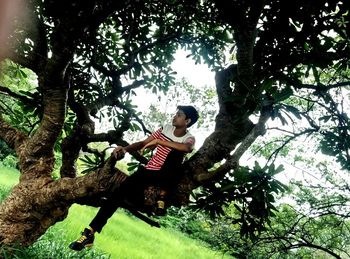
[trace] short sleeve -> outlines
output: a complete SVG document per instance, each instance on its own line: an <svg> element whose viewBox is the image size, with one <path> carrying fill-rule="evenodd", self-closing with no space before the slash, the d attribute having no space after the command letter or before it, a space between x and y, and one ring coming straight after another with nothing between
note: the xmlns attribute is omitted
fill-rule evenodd
<svg viewBox="0 0 350 259"><path fill-rule="evenodd" d="M192 149L193 149L193 148L195 144L195 138L193 136L189 136L188 139L187 137L183 143L186 144L190 144Z"/></svg>

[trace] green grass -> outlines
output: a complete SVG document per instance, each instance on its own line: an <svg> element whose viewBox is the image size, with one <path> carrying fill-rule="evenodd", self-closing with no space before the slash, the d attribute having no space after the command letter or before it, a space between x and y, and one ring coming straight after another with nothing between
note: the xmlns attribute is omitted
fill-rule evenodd
<svg viewBox="0 0 350 259"><path fill-rule="evenodd" d="M17 170L11 168L1 167L0 165L0 201L2 201L8 194L13 186L17 183L19 178L19 174Z"/></svg>
<svg viewBox="0 0 350 259"><path fill-rule="evenodd" d="M96 248L110 254L112 258L124 258L143 259L160 258L164 259L179 258L206 258L210 259L217 258L223 258L222 254L214 252L205 247L201 243L191 239L179 232L163 228L158 228L152 227L137 219L128 215L122 211L117 211L109 221L101 233L96 235L94 248ZM65 231L67 245L73 240L80 236L82 229L88 225L93 217L96 213L97 209L84 206L74 205L70 210L69 214L66 220L55 225L53 229Z"/></svg>
<svg viewBox="0 0 350 259"><path fill-rule="evenodd" d="M91 220L97 212L97 208L77 205L73 205L70 209L67 218L51 227L44 236L25 252L27 254L16 258L27 258L36 252L36 258L100 258L123 259L154 259L158 258L165 259L189 259L193 258L200 259L231 258L222 255L222 253L213 251L205 247L203 243L191 239L180 232L170 229L152 227L140 220L130 216L122 210L118 210L110 219L100 234L96 234L94 246L90 251L76 252L72 251L67 248L70 242L78 238L84 227L88 226ZM0 167L0 194L9 190L18 180L18 173L14 170Z"/></svg>
<svg viewBox="0 0 350 259"><path fill-rule="evenodd" d="M18 181L19 177L19 175L18 171L12 168L2 167L0 165L0 186L1 188L5 187L6 188L10 188L14 186Z"/></svg>

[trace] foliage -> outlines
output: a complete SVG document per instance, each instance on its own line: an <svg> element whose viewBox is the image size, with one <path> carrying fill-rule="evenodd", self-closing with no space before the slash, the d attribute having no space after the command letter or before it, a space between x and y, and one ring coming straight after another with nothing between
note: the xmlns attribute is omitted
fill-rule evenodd
<svg viewBox="0 0 350 259"><path fill-rule="evenodd" d="M286 189L274 176L282 168L273 166L281 153L285 156L291 150L289 144L301 136L317 139L320 151L336 158L342 169L349 170L349 122L343 89L349 84L349 4L345 1L319 0L298 0L288 3L280 1L188 1L183 0L149 1L51 1L32 1L28 13L33 19L31 27L18 21L19 26L10 37L14 40L13 59L18 63L6 62L1 91L12 98L0 97L1 123L4 132L0 131L1 137L13 142L6 134L7 122L29 136L48 136L47 141L33 137L35 149L16 153L28 155L20 159L23 172L30 171L45 160L51 161L50 152L54 146L57 153L63 150L62 141L70 142L65 151L72 151L62 163L74 168L81 149L85 149L89 141L107 141L111 144L125 144L124 132L141 130L146 131L133 99L141 85L155 95L167 92L169 98L184 98L178 88L191 93L189 102L203 101L204 110L210 117L217 113L213 133L190 162L188 186L204 185L195 195L197 208L217 216L227 213L225 206L234 202L234 209L229 218L241 227L240 234L255 241L272 221L275 211L275 195ZM272 117L275 129L285 134L272 144L261 148L267 158L266 165L241 166L235 171L228 169L224 178L212 183L196 182L197 176L207 172L215 164L225 164L234 152L248 142L253 124L259 118ZM216 71L216 91L204 89L204 93L183 82L179 88L171 65L177 48L189 50L196 63L204 62ZM112 134L94 134L92 118L105 117L114 127ZM95 158L85 157L91 171L100 165L104 157L89 150ZM319 197L312 197L310 189L299 188L316 205ZM227 65L223 58L227 49L232 58ZM81 189L75 192L80 193L90 189L80 183ZM218 109L206 109L214 103L218 102ZM65 203L70 204L82 197L75 197ZM209 126L204 119L198 123L204 127ZM310 220L312 226L319 227L318 222ZM162 120L162 113L154 116ZM20 144L10 143L18 149Z"/></svg>
<svg viewBox="0 0 350 259"><path fill-rule="evenodd" d="M318 119L321 121L328 127L320 132L323 137L320 142L319 146L321 151L325 154L336 157L337 161L342 167L342 169L349 170L350 168L350 139L349 135L350 129L350 123L349 118L345 111L346 109L343 104L345 99L343 95L346 91L337 90L333 95L325 93L320 93L320 97L324 100L327 106L328 114L321 117ZM342 105L338 105L339 102ZM336 98L339 100L338 102Z"/></svg>
<svg viewBox="0 0 350 259"><path fill-rule="evenodd" d="M251 245L252 257L263 254L272 255L276 258L292 258L296 257L317 258L317 256L330 257L328 256L341 257L348 257L349 249L348 245L350 236L349 229L349 197L348 193L349 179L347 175L347 171L343 171L339 165L332 159L324 155L320 154L314 146L311 138L308 139L309 145L300 145L300 143L306 143L304 139L294 143L289 143L288 147L288 151L282 159L287 167L285 174L286 180L290 181L289 185L291 190L285 198L281 200L278 209L264 233L255 241ZM266 151L271 150L268 146L265 151L257 154L264 155ZM294 176L297 180L291 180ZM316 137L313 141L318 141ZM281 160L280 156L277 161ZM288 204L284 204L287 200Z"/></svg>
<svg viewBox="0 0 350 259"><path fill-rule="evenodd" d="M80 159L83 163L83 167L86 168L85 170L81 171L81 174L84 174L95 171L96 169L100 168L103 161L101 161L101 159L98 155L94 154L91 158L91 155L85 155L82 157L80 157Z"/></svg>
<svg viewBox="0 0 350 259"><path fill-rule="evenodd" d="M39 119L42 115L42 106L33 106L33 103L27 103L26 100L34 100L39 103L42 97L35 91L36 85L36 75L30 70L10 61L2 62L2 70L0 84L7 85L10 90L17 95L16 97L21 100L21 101L0 95L0 108L2 112L15 127L24 131L29 134L37 128L39 121Z"/></svg>
<svg viewBox="0 0 350 259"><path fill-rule="evenodd" d="M350 223L347 209L349 202L349 197L344 196L341 185L333 185L321 188L314 186L310 188L298 183L299 188L293 192L292 198L297 202L294 206L282 204L276 216L269 226L266 232L262 234L258 240L252 244L252 254L262 254L261 248L263 246L266 254L272 254L277 258L290 254L290 256L317 258L317 256L332 256L336 257L349 256L349 241L350 235L349 231ZM333 178L328 181L329 184L336 179ZM337 191L343 194L337 195Z"/></svg>
<svg viewBox="0 0 350 259"><path fill-rule="evenodd" d="M6 156L0 163L2 166L14 168L18 169L18 160L16 156L15 158L15 156L11 154L11 155Z"/></svg>
<svg viewBox="0 0 350 259"><path fill-rule="evenodd" d="M78 254L76 252L67 250L65 243L59 240L56 241L57 237L55 236L51 236L51 240L48 234L47 237L41 238L36 244L29 248L24 248L20 246L16 247L17 246L9 247L4 247L0 248L0 254L3 259L12 258L20 259L35 258L47 259L54 258L71 259L88 258L107 259L111 257L103 253L92 250L91 251L87 250L83 251Z"/></svg>
<svg viewBox="0 0 350 259"><path fill-rule="evenodd" d="M232 224L232 220L237 214L237 210L233 204L225 208L225 216L219 217L212 219L206 214L200 212L194 213L190 209L170 210L170 214L164 220L166 226L171 226L181 230L193 238L197 238L206 242L213 248L230 254L238 258L329 258L329 256L336 254L347 257L349 252L350 223L347 208L343 206L349 203L349 199L343 196L336 198L334 191L342 189L334 186L326 188L311 188L300 185L300 191L294 190L292 196L284 196L290 200L292 199L299 202L293 206L288 204L282 203L278 206L274 216L261 234L256 239L243 238L240 234L240 229L237 225Z"/></svg>
<svg viewBox="0 0 350 259"><path fill-rule="evenodd" d="M14 153L13 150L8 147L5 142L0 140L0 160L2 161L9 155Z"/></svg>
<svg viewBox="0 0 350 259"><path fill-rule="evenodd" d="M209 215L200 211L196 212L188 208L183 208L179 209L174 208L168 209L168 213L165 218L161 219L162 226L174 228L186 234L192 238L203 241L213 249L232 255L237 255L238 248L240 248L238 244L242 245L242 240L239 234L239 226L232 224L232 220L231 220L225 216L213 219L209 217Z"/></svg>
<svg viewBox="0 0 350 259"><path fill-rule="evenodd" d="M276 209L274 205L275 201L275 196L282 192L287 188L280 182L272 177L283 170L282 166L275 168L274 163L269 166L262 167L256 162L254 168L242 167L231 175L214 184L206 186L200 191L194 194L194 198L196 202L193 206L198 209L208 212L212 217L225 214L224 207L230 204L234 200L234 205L237 212L235 216L232 220L232 224L240 224L241 231L240 232L242 236L248 236L253 239L257 237L265 228L265 223L270 223L270 219Z"/></svg>

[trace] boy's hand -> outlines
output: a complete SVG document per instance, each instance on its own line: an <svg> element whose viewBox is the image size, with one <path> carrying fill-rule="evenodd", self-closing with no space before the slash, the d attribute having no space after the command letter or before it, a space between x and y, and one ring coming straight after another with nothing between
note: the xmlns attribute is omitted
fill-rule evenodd
<svg viewBox="0 0 350 259"><path fill-rule="evenodd" d="M121 159L125 156L126 150L124 148L124 147L119 146L117 147L113 150L113 154L116 159L119 160L117 159Z"/></svg>
<svg viewBox="0 0 350 259"><path fill-rule="evenodd" d="M141 154L143 154L145 149L147 148L152 149L156 148L156 147L159 143L158 139L154 139L148 143L143 147L142 148L140 151Z"/></svg>

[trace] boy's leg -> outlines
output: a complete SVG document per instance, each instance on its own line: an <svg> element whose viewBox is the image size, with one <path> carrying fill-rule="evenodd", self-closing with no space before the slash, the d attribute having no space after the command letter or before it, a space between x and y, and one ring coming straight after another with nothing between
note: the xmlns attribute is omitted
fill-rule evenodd
<svg viewBox="0 0 350 259"><path fill-rule="evenodd" d="M149 183L152 178L151 174L144 167L140 166L138 170L133 174L126 179L120 187L120 191L123 195L123 199L137 207L143 205L144 201L144 192L145 188L149 185Z"/></svg>
<svg viewBox="0 0 350 259"><path fill-rule="evenodd" d="M90 223L89 226L93 231L93 232L97 232L100 233L103 227L104 227L108 220L115 212L118 208L119 207L119 203L114 200L113 200L110 202L107 200L105 204L102 206L101 206L96 215Z"/></svg>
<svg viewBox="0 0 350 259"><path fill-rule="evenodd" d="M102 229L109 219L120 206L124 199L128 197L133 191L139 191L138 189L140 188L137 184L141 179L135 180L135 178L140 178L135 175L132 175L127 178L115 192L111 194L100 208L96 215L93 219L89 225L94 231L100 233Z"/></svg>
<svg viewBox="0 0 350 259"><path fill-rule="evenodd" d="M102 229L105 225L109 219L119 207L121 202L126 198L133 197L136 192L143 193L142 184L143 186L145 174L144 176L142 169L135 173L135 175L129 176L113 194L109 197L107 199L101 207L89 225L90 229L85 228L80 238L69 245L71 249L80 251L86 247L92 246L94 239L94 233L96 232L100 233ZM138 194L134 197L138 198L140 195Z"/></svg>
<svg viewBox="0 0 350 259"><path fill-rule="evenodd" d="M169 205L169 195L171 195L171 190L175 187L177 182L179 181L179 176L175 173L177 173L176 170L172 170L168 169L167 171L163 170L159 173L157 181L157 184L159 188L159 193L156 206L155 214L159 216L164 216L166 213L166 209Z"/></svg>
<svg viewBox="0 0 350 259"><path fill-rule="evenodd" d="M93 219L89 225L90 228L85 228L80 238L73 242L69 245L69 248L79 251L85 248L86 247L90 247L93 245L94 239L94 233L96 232L100 233L102 229L107 222L110 217L112 216L119 206L119 203L112 199L107 199L105 202L98 211L96 215Z"/></svg>

